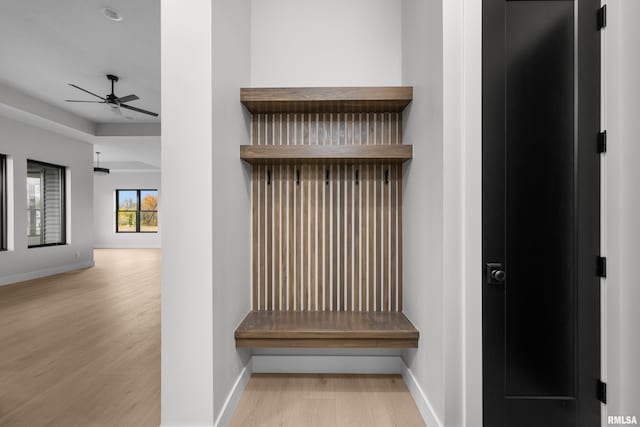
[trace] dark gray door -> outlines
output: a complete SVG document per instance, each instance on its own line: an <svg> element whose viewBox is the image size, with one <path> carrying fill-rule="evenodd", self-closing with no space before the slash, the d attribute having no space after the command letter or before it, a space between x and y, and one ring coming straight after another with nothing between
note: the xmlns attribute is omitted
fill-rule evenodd
<svg viewBox="0 0 640 427"><path fill-rule="evenodd" d="M600 403L596 394L600 375L600 287L597 265L600 241L600 161L597 147L600 128L600 38L597 23L599 1L527 1L483 0L483 391L484 425L488 427L588 427L600 425Z"/></svg>

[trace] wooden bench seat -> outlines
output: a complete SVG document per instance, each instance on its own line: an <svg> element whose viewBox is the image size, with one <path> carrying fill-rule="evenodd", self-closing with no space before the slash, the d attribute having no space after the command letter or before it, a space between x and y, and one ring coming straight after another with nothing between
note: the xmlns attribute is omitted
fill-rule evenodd
<svg viewBox="0 0 640 427"><path fill-rule="evenodd" d="M235 331L236 347L302 347L325 348L418 348L419 333L403 313L395 312L326 312L255 311L248 314Z"/></svg>

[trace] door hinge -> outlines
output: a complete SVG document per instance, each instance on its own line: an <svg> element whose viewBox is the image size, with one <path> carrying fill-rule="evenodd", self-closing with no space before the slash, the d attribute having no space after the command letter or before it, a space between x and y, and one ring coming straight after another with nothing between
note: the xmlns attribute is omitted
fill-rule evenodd
<svg viewBox="0 0 640 427"><path fill-rule="evenodd" d="M597 397L602 403L606 404L607 402L607 383L600 380L598 380L597 389Z"/></svg>
<svg viewBox="0 0 640 427"><path fill-rule="evenodd" d="M599 277L606 278L607 276L607 257L603 257L599 256L597 260L597 274Z"/></svg>
<svg viewBox="0 0 640 427"><path fill-rule="evenodd" d="M607 149L607 131L605 130L598 134L598 153L606 153Z"/></svg>
<svg viewBox="0 0 640 427"><path fill-rule="evenodd" d="M606 5L603 5L599 10L598 8L597 17L597 24L598 30L605 28L607 24L607 20Z"/></svg>

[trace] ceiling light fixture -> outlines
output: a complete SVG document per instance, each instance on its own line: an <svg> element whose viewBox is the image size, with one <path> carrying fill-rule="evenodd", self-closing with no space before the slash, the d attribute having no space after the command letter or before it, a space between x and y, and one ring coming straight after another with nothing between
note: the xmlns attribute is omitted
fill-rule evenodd
<svg viewBox="0 0 640 427"><path fill-rule="evenodd" d="M123 20L123 18L121 14L114 9L108 8L103 8L102 11L103 15L107 18L113 21L119 22Z"/></svg>
<svg viewBox="0 0 640 427"><path fill-rule="evenodd" d="M107 175L111 172L108 168L104 168L100 167L99 162L101 152L96 152L96 165L94 168L94 174L99 175Z"/></svg>

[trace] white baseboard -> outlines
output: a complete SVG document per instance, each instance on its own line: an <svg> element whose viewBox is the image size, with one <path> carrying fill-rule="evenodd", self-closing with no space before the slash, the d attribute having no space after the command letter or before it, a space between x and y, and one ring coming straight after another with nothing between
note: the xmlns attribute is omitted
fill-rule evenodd
<svg viewBox="0 0 640 427"><path fill-rule="evenodd" d="M208 424L178 424L180 425L174 424L161 424L160 427L212 427L214 426L210 424L206 425Z"/></svg>
<svg viewBox="0 0 640 427"><path fill-rule="evenodd" d="M213 427L213 425L209 424L161 424L160 427Z"/></svg>
<svg viewBox="0 0 640 427"><path fill-rule="evenodd" d="M124 244L101 244L97 243L92 246L96 249L161 249L161 246L157 244L153 245L149 245L131 244L130 245Z"/></svg>
<svg viewBox="0 0 640 427"><path fill-rule="evenodd" d="M306 373L329 374L402 374L404 363L400 356L339 356L329 355L307 356L297 355L293 356L273 355L256 355L252 356L253 373Z"/></svg>
<svg viewBox="0 0 640 427"><path fill-rule="evenodd" d="M241 372L228 395L222 407L219 415L215 422L215 427L226 427L230 422L244 390L252 374L252 360L250 360Z"/></svg>
<svg viewBox="0 0 640 427"><path fill-rule="evenodd" d="M402 362L403 366L402 374L404 381L410 392L426 425L430 427L443 427L443 425L439 418L436 414L430 402L420 386L420 385L412 372L404 362Z"/></svg>
<svg viewBox="0 0 640 427"><path fill-rule="evenodd" d="M68 272L83 269L94 267L94 260L79 263L59 266L28 272L16 274L8 276L0 277L0 286L2 286L49 276Z"/></svg>

